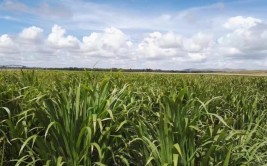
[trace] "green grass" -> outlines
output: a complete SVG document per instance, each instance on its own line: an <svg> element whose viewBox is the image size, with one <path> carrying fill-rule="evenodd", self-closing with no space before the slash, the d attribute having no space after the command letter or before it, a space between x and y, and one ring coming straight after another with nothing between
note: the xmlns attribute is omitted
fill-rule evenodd
<svg viewBox="0 0 267 166"><path fill-rule="evenodd" d="M42 71L0 71L0 165L7 166L12 165L69 165L73 166L84 165L175 165L194 166L221 165L225 166L230 165L267 165L267 122L266 118L267 108L267 77L254 77L234 76L151 74L125 73Z"/></svg>

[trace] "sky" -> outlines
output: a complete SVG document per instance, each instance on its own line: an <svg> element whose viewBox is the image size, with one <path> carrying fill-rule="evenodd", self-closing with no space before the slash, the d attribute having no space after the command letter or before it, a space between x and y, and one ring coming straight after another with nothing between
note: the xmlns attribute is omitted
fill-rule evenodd
<svg viewBox="0 0 267 166"><path fill-rule="evenodd" d="M178 70L193 68L198 69L267 69L267 0L261 0L133 0L37 0L0 0L0 65L22 65L32 67L54 67L117 68L147 69Z"/></svg>

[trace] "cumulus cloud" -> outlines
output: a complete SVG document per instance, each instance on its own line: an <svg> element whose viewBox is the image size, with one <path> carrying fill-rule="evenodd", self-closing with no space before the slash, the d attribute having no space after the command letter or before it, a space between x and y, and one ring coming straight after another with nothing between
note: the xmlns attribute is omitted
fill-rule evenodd
<svg viewBox="0 0 267 166"><path fill-rule="evenodd" d="M133 44L128 38L126 34L125 34L120 30L116 28L112 27L110 28L106 28L103 33L98 33L94 32L92 33L88 36L84 36L82 40L82 50L83 50L85 54L100 56L108 57L121 56L128 56L129 52L130 49Z"/></svg>
<svg viewBox="0 0 267 166"><path fill-rule="evenodd" d="M212 35L208 34L200 33L195 34L197 35L192 36L192 38L186 39L185 40L183 44L185 50L189 52L202 52L209 47L212 43Z"/></svg>
<svg viewBox="0 0 267 166"><path fill-rule="evenodd" d="M145 38L143 40L138 46L138 56L140 57L144 57L154 59L170 57L177 55L177 51L176 47L180 44L176 43L176 39L177 37L173 34L162 34L159 32L154 32L152 33L151 33ZM164 41L165 39L166 43Z"/></svg>
<svg viewBox="0 0 267 166"><path fill-rule="evenodd" d="M4 47L2 48L6 47L9 47L13 45L13 41L12 40L9 36L10 35L5 34L3 35L1 35L0 38L0 47Z"/></svg>
<svg viewBox="0 0 267 166"><path fill-rule="evenodd" d="M233 17L228 20L225 24L225 28L231 28L231 32L218 38L217 42L218 44L218 51L221 55L230 56L234 58L239 58L243 59L247 58L252 59L261 59L266 57L267 45L267 35L266 37L267 25L261 20L256 18L248 17L243 17L239 16L237 17Z"/></svg>
<svg viewBox="0 0 267 166"><path fill-rule="evenodd" d="M79 41L76 37L69 35L68 35L65 37L66 30L61 27L57 25L55 25L52 27L52 31L48 36L48 40L47 38L48 44L49 44L53 47L58 48L62 48L60 49L67 48L78 48L79 46Z"/></svg>
<svg viewBox="0 0 267 166"><path fill-rule="evenodd" d="M8 54L12 53L12 54L16 52L17 51L17 47L15 43L11 37L7 34L4 34L0 36L0 55Z"/></svg>
<svg viewBox="0 0 267 166"><path fill-rule="evenodd" d="M251 17L235 16L237 17L232 17L228 19L228 20L224 25L225 28L230 29L248 29L252 27L258 25L256 24L262 23L262 20L260 19L255 18Z"/></svg>
<svg viewBox="0 0 267 166"><path fill-rule="evenodd" d="M22 39L34 40L32 41L40 40L42 37L43 29L40 28L35 26L31 26L31 27L23 29L21 33L20 32L19 37L24 38Z"/></svg>
<svg viewBox="0 0 267 166"><path fill-rule="evenodd" d="M206 58L206 55L212 42L212 36L207 34L199 33L188 38L172 32L168 32L163 34L159 32L153 32L155 33L150 33L138 46L138 52L139 56L145 57L153 59L159 59L171 57L181 57L188 58L194 61L203 60Z"/></svg>
<svg viewBox="0 0 267 166"><path fill-rule="evenodd" d="M101 31L93 32L79 38L73 35L69 35L65 29L58 25L52 26L51 31L47 35L41 27L33 26L23 29L20 33L11 35L7 34L0 35L0 49L1 63L8 64L21 64L35 66L58 66L63 67L65 66L92 67L97 61L101 67L150 68L173 69L196 67L210 68L225 67L232 67L239 66L243 64L257 64L266 65L267 63L257 63L260 61L267 61L267 24L262 20L257 18L237 16L228 19L216 28L221 28L222 33L218 34L211 32L198 32L194 34L183 34L172 31L167 32L161 31L157 31L149 33L144 33L140 36L132 36L118 28L112 27L106 28Z"/></svg>

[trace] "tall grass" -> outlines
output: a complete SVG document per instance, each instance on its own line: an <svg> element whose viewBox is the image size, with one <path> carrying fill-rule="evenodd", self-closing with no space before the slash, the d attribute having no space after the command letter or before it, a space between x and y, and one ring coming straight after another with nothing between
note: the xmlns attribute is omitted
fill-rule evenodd
<svg viewBox="0 0 267 166"><path fill-rule="evenodd" d="M266 99L267 78L227 76L175 75L85 72L31 71L9 71L0 73L0 165L110 165L183 165L187 166L228 165L262 165L267 164L267 129L266 112L267 104Z"/></svg>

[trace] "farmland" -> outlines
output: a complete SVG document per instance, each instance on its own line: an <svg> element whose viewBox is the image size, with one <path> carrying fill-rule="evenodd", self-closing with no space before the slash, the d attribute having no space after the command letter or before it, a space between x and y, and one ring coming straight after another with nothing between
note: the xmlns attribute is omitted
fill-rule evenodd
<svg viewBox="0 0 267 166"><path fill-rule="evenodd" d="M230 76L226 75L197 75L107 72L94 72L88 71L78 72L29 70L21 71L0 71L0 165L71 165L75 166L82 165L173 165L196 166L219 165L253 165L257 166L267 164L267 78L263 77Z"/></svg>

